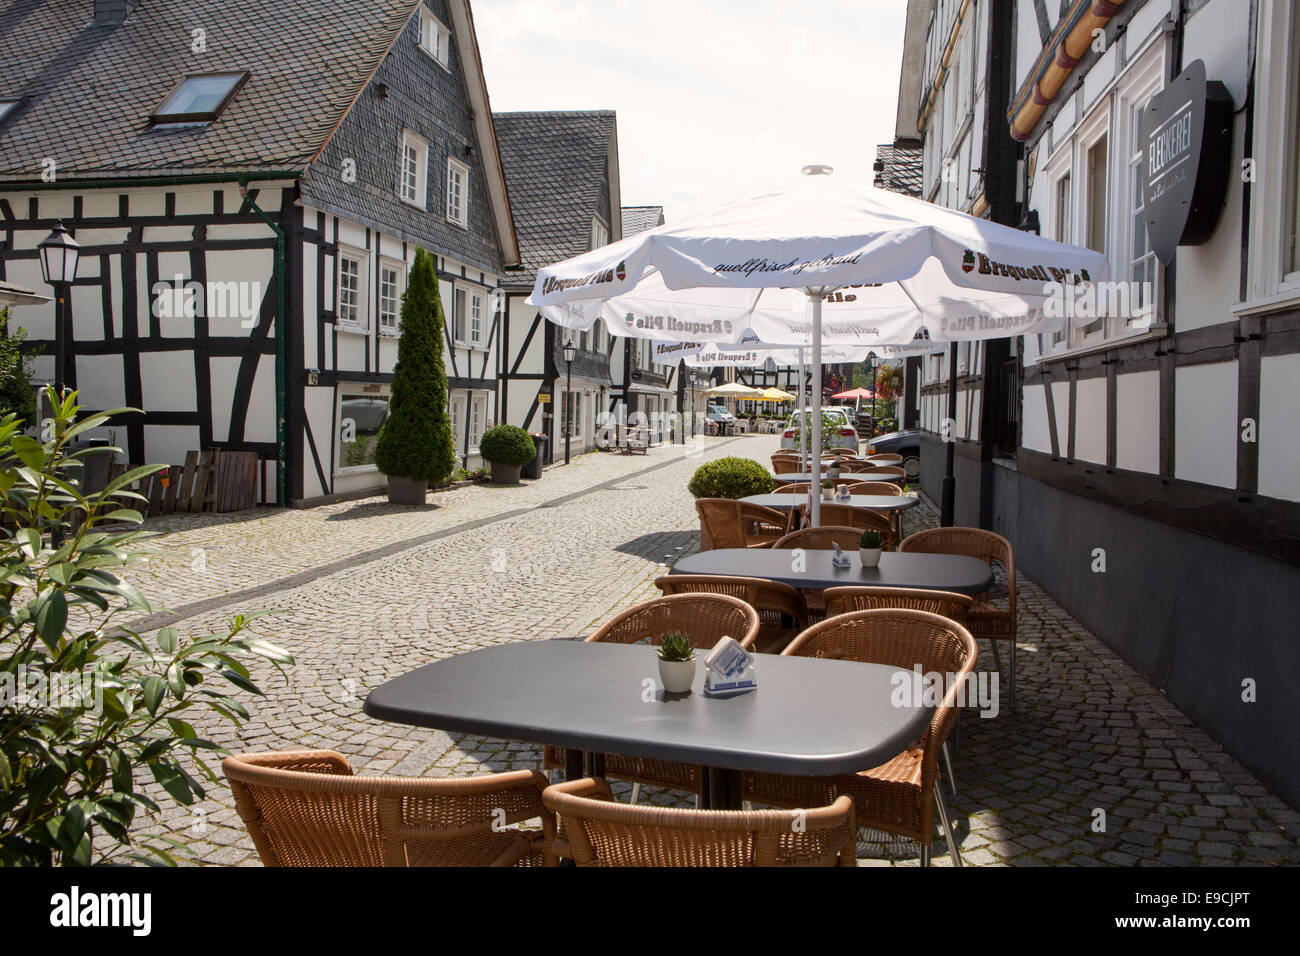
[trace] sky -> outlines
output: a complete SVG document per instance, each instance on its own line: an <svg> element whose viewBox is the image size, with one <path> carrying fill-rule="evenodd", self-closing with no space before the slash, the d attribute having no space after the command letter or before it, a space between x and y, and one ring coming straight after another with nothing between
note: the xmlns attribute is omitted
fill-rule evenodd
<svg viewBox="0 0 1300 956"><path fill-rule="evenodd" d="M876 145L893 139L906 0L821 0L817 4L772 0L602 0L474 0L473 11L493 111L614 109L617 113L622 205L663 205L668 222L759 193L795 174L808 163L830 163L838 176L865 183L872 181Z"/></svg>

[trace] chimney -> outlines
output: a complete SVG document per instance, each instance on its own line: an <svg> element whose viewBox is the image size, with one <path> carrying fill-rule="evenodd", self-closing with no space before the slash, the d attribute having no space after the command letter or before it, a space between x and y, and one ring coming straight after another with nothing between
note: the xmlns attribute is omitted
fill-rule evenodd
<svg viewBox="0 0 1300 956"><path fill-rule="evenodd" d="M118 24L123 22L133 11L138 4L138 0L93 0L94 20L95 24L99 25Z"/></svg>

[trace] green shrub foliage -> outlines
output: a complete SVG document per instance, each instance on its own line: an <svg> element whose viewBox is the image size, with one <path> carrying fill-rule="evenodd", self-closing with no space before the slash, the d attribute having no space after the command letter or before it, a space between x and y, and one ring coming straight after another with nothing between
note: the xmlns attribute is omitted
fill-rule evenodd
<svg viewBox="0 0 1300 956"><path fill-rule="evenodd" d="M753 495L771 493L776 484L773 476L759 463L749 459L734 457L726 457L705 464L696 470L688 485L688 489L695 498L722 498L737 499Z"/></svg>
<svg viewBox="0 0 1300 956"><path fill-rule="evenodd" d="M376 450L376 463L382 474L416 480L424 479L435 485L451 475L457 464L450 420L447 408L448 385L443 358L443 330L445 322L432 255L418 248L402 301L400 336L397 361L392 382L389 415L382 428Z"/></svg>
<svg viewBox="0 0 1300 956"><path fill-rule="evenodd" d="M511 466L521 466L533 460L536 454L536 447L532 438L525 430L517 426L502 424L487 429L480 440L480 454L485 460L493 463Z"/></svg>

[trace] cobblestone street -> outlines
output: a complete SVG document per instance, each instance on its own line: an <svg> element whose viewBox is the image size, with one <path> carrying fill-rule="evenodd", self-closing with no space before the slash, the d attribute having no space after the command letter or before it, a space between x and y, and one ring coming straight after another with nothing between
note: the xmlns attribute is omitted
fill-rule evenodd
<svg viewBox="0 0 1300 956"><path fill-rule="evenodd" d="M254 670L268 697L251 703L251 718L236 737L228 725L199 726L232 751L330 747L344 753L361 774L451 775L539 766L540 749L532 744L458 736L378 722L360 712L367 690L418 665L487 645L583 635L617 611L658 593L652 579L698 545L698 524L686 481L701 461L730 454L765 460L778 439L755 436L652 447L647 456L589 454L519 487L476 485L432 495L424 508L391 507L381 498L332 504L310 510L179 516L149 522L156 558L132 578L159 610L142 623L151 628L173 620L187 636L218 628L232 614L269 611L255 629L296 656L285 682L266 667ZM958 793L948 799L967 864L1283 864L1300 862L1300 815L1281 802L1126 664L1023 576L1020 580L1018 711L983 720L974 709L964 714L952 754ZM164 798L161 822L147 826L189 844L196 863L257 864L257 857L224 786L190 809ZM858 851L863 863L917 865L912 843L865 834ZM933 507L926 502L905 514L905 534L937 523ZM646 798L666 804L683 802L682 795L658 792ZM936 865L949 865L942 838L935 838ZM979 668L992 669L993 657L983 643Z"/></svg>

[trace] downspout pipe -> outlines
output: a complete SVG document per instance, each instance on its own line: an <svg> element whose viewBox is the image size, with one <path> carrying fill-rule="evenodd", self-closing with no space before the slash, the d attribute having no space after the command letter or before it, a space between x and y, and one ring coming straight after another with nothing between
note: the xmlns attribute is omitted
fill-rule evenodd
<svg viewBox="0 0 1300 956"><path fill-rule="evenodd" d="M274 273L277 290L277 308L275 325L276 345L276 430L277 452L276 500L279 507L287 507L287 469L288 465L287 442L287 372L286 317L287 295L285 276L286 245L283 230L257 204L248 194L248 180L241 180L239 186L244 208L250 209L272 230L276 238Z"/></svg>

